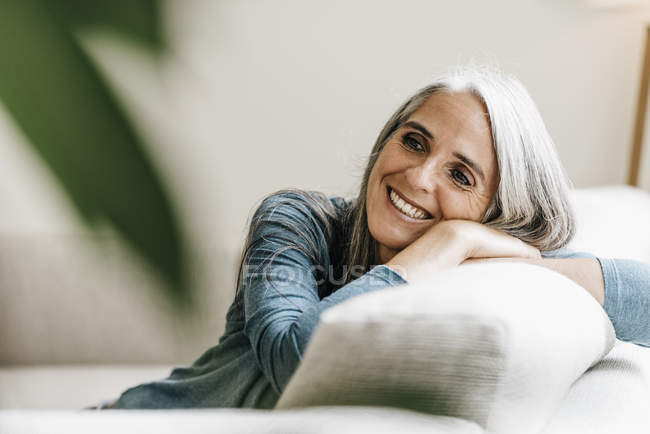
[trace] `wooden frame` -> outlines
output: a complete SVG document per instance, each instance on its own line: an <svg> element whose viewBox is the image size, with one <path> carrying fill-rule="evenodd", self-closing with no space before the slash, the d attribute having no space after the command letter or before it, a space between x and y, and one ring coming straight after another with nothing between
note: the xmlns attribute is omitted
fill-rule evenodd
<svg viewBox="0 0 650 434"><path fill-rule="evenodd" d="M644 58L641 77L633 139L628 176L628 184L632 186L638 186L639 178L639 169L641 161L646 116L648 101L648 90L650 82L650 26L646 30L646 36Z"/></svg>

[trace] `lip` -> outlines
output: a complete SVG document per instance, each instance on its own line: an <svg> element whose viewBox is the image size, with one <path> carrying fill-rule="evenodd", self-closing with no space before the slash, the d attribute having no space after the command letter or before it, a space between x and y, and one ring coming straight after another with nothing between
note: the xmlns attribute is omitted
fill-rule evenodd
<svg viewBox="0 0 650 434"><path fill-rule="evenodd" d="M394 190L405 202L418 209L426 213L427 215L432 216L430 212L420 205L411 200L400 191L397 189L389 185L388 187L387 185L387 194L390 195L390 190ZM389 199L390 201L390 196Z"/></svg>
<svg viewBox="0 0 650 434"><path fill-rule="evenodd" d="M395 211L395 212L401 219L411 223L430 223L433 218L423 219L419 219L413 218L403 213L395 207L390 198L390 190L393 189L403 200L407 201L405 197L397 190L390 186L387 186L386 191L386 198L389 207ZM408 201L409 204L418 208L419 209L424 209L419 206L413 204L412 202ZM427 212L428 215L432 215L431 214Z"/></svg>

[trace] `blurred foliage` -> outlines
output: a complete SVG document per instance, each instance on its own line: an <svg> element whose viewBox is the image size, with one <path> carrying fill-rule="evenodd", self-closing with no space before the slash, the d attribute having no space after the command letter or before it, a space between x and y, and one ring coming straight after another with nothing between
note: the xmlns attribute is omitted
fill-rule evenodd
<svg viewBox="0 0 650 434"><path fill-rule="evenodd" d="M160 53L164 47L160 23L160 4L155 0L0 0L0 99L34 149L55 175L86 222L91 225L107 219L154 268L162 274L168 283L165 287L178 306L189 300L185 246L180 227L162 183L145 152L142 142L101 74L77 41L74 33L83 28L100 26L133 38Z"/></svg>

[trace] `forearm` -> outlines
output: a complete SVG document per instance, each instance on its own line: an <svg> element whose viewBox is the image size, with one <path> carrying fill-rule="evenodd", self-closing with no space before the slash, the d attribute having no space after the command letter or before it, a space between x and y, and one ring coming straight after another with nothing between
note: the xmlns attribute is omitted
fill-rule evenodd
<svg viewBox="0 0 650 434"><path fill-rule="evenodd" d="M440 271L458 266L469 258L499 258L506 257L535 259L540 257L540 252L535 248L511 236L478 223L464 220L446 220L435 225L419 238L384 263L400 274L409 282L416 282Z"/></svg>
<svg viewBox="0 0 650 434"><path fill-rule="evenodd" d="M621 340L635 343L644 346L650 346L650 264L638 261L626 259L618 259L600 258L605 278L606 294L604 307L609 316L616 331L617 337Z"/></svg>
<svg viewBox="0 0 650 434"><path fill-rule="evenodd" d="M475 259L466 260L463 264L492 261L522 261L546 267L565 275L587 290L603 307L612 322L618 339L644 346L650 346L650 264L638 261L624 259L594 258L566 258L550 258L538 260L530 260L515 258ZM584 253L568 253L575 255L584 255Z"/></svg>
<svg viewBox="0 0 650 434"><path fill-rule="evenodd" d="M605 286L602 269L597 258L580 258L558 259L548 258L536 259L514 258L489 258L487 259L471 259L462 263L467 264L476 262L495 261L509 261L524 262L544 267L552 270L564 275L582 287L594 297L602 307L604 305L605 297Z"/></svg>
<svg viewBox="0 0 650 434"><path fill-rule="evenodd" d="M263 285L254 285L249 288L250 292L260 291L268 294L256 303L257 309L248 317L245 327L245 333L251 342L262 371L277 392L281 393L299 363L310 338L318 323L321 315L324 311L351 298L370 292L406 283L403 278L388 267L379 266L355 280L341 287L330 295L318 301L314 299L306 299L302 296L309 292L302 281L292 282L288 279L277 283L280 294L274 295L274 290L269 290Z"/></svg>
<svg viewBox="0 0 650 434"><path fill-rule="evenodd" d="M552 270L564 275L581 286L595 298L602 307L604 305L605 295L605 287L603 273L598 259L593 258L556 259L545 258L533 260L525 260L526 262L544 267Z"/></svg>
<svg viewBox="0 0 650 434"><path fill-rule="evenodd" d="M391 258L384 264L400 275L409 282L417 282L434 273L457 266L467 258L467 252L470 247L463 239L458 237L448 226L440 224L428 233L426 237L422 237Z"/></svg>

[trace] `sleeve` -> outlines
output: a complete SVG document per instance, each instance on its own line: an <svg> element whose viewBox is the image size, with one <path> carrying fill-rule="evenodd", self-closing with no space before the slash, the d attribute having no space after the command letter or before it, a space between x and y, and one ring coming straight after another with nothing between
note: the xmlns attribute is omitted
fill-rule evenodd
<svg viewBox="0 0 650 434"><path fill-rule="evenodd" d="M245 257L242 284L245 319L244 331L250 342L261 370L277 392L281 393L297 366L323 311L352 297L391 286L406 283L403 278L387 266L380 265L321 300L318 293L318 279L322 271L330 268L325 224L313 215L306 203L298 197L288 197L270 196L258 209L253 218L253 226L249 235L253 242Z"/></svg>
<svg viewBox="0 0 650 434"><path fill-rule="evenodd" d="M636 344L645 347L650 347L650 264L635 260L623 259L601 258L585 252L574 252L567 249L563 249L552 252L548 252L545 256L556 258L597 258L601 266L605 285L605 294L604 309L613 324L618 339Z"/></svg>

